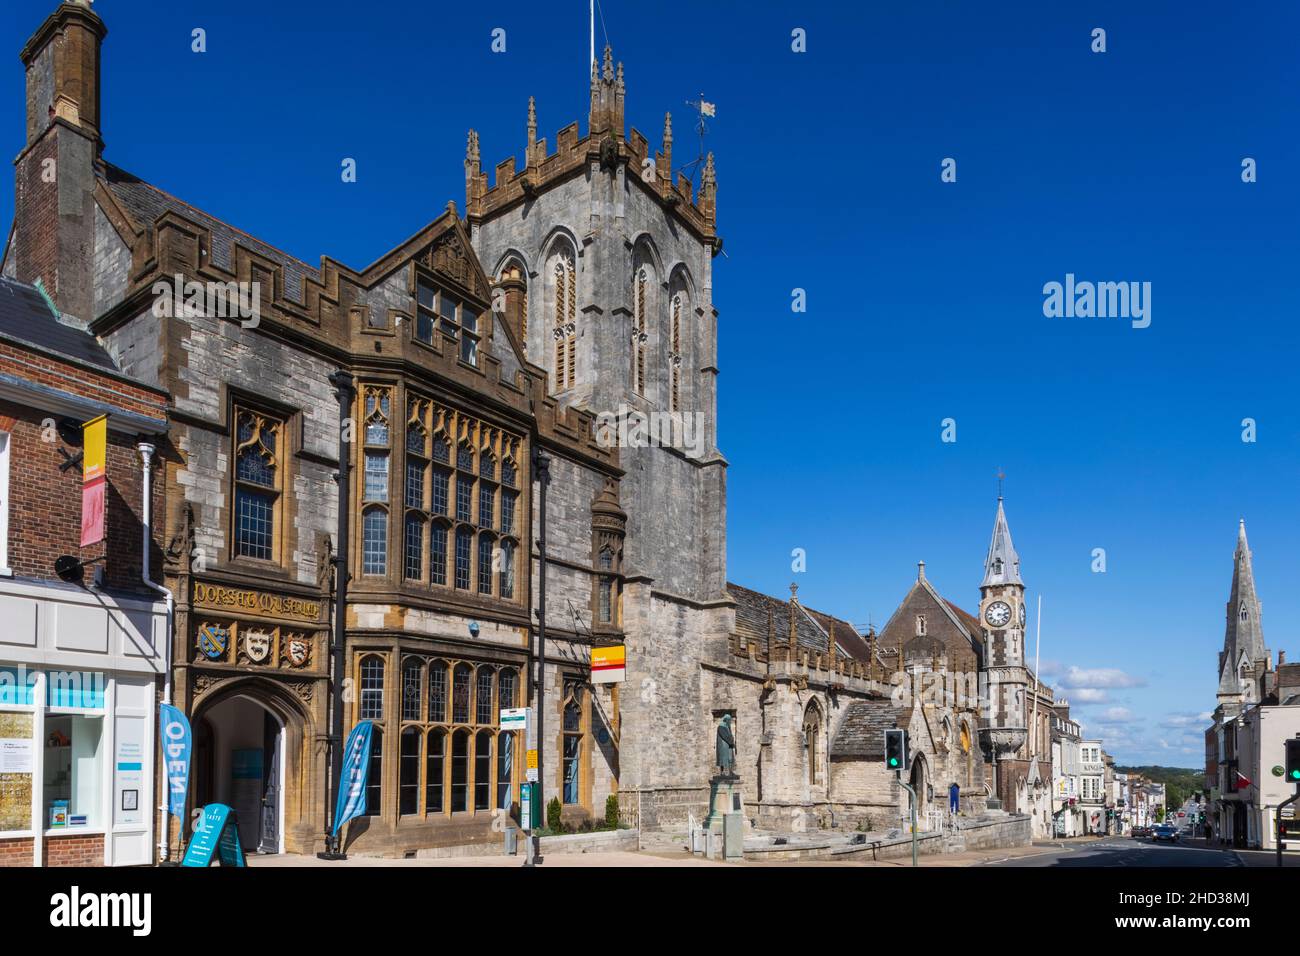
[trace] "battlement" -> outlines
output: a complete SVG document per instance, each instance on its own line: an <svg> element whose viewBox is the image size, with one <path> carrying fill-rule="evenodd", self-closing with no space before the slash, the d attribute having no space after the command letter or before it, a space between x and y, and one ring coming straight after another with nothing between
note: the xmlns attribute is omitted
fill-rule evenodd
<svg viewBox="0 0 1300 956"><path fill-rule="evenodd" d="M518 167L515 155L496 164L491 184L481 162L478 132L470 129L465 160L467 221L478 223L539 195L589 169L631 177L703 242L716 243L716 173L712 153L708 154L701 172L698 192L690 178L679 171L674 181L672 170L672 114L666 114L661 149L651 155L648 139L634 127L625 135L623 65L614 66L611 49L606 46L603 70L598 72L593 64L587 136L581 136L577 121L558 131L555 151L549 152L547 139L537 139L536 101L530 96L523 169Z"/></svg>

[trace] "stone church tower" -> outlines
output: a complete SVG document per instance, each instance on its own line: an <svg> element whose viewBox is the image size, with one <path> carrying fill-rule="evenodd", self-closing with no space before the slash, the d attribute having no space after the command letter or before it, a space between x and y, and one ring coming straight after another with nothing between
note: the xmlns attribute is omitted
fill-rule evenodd
<svg viewBox="0 0 1300 956"><path fill-rule="evenodd" d="M1028 725L1027 690L1032 681L1025 659L1025 634L1026 612L1019 558L1013 544L1002 501L999 496L994 529L986 559L979 614L984 640L984 670L987 681L988 706L982 733L984 746L996 766L994 796L1005 804L1011 795L1006 784L1023 755Z"/></svg>
<svg viewBox="0 0 1300 956"><path fill-rule="evenodd" d="M712 302L712 261L722 246L716 230L716 177L711 153L703 163L696 183L673 171L671 116L665 116L661 149L653 153L642 133L625 127L625 75L607 46L601 67L592 67L587 135L574 122L559 131L554 150L537 133L536 104L529 100L523 166L512 156L496 166L493 185L481 165L477 133L471 131L466 159L467 217L473 247L504 299L502 312L529 359L548 371L552 400L596 415L598 435L619 437L619 498L627 512L626 535L613 569L622 575L622 599L613 624L621 623L627 649L626 680L620 688L620 786L623 791L707 787L712 736L700 731L697 715L709 708L700 696L698 667L712 638L726 637L732 602L726 591L725 478L727 463L716 446L717 314ZM682 753L684 742L699 739L699 755ZM563 609L564 594L549 595Z"/></svg>
<svg viewBox="0 0 1300 956"><path fill-rule="evenodd" d="M1219 682L1217 696L1220 705L1233 712L1248 704L1258 702L1256 673L1267 669L1270 654L1264 642L1260 606L1253 577L1252 556L1248 545L1243 518L1240 523L1237 544L1234 555L1234 571L1229 600L1227 604L1224 648L1219 657Z"/></svg>

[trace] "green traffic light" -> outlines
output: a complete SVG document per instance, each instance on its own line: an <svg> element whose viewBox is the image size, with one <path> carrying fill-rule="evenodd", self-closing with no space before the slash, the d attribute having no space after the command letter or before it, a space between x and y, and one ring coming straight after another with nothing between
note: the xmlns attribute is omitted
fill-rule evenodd
<svg viewBox="0 0 1300 956"><path fill-rule="evenodd" d="M1300 780L1300 769L1293 769L1290 775L1293 780Z"/></svg>
<svg viewBox="0 0 1300 956"><path fill-rule="evenodd" d="M895 758L890 758L889 762L891 767L898 767L898 760Z"/></svg>

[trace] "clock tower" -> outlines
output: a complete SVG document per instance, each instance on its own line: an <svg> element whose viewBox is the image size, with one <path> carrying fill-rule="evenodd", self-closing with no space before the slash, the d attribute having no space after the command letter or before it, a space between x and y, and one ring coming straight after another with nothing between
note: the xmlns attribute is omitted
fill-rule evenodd
<svg viewBox="0 0 1300 956"><path fill-rule="evenodd" d="M980 613L986 700L982 732L985 748L996 763L1020 759L1027 740L1028 715L1026 711L1030 678L1025 659L1025 630L1026 614L1019 558L1013 544L1002 501L999 496L994 529L988 551L981 591ZM1004 799L1002 774L995 773L998 791L994 796Z"/></svg>

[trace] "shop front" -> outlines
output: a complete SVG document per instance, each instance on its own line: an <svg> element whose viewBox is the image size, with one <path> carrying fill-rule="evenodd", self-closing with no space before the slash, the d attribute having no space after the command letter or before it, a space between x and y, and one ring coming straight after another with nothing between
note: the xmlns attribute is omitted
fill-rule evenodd
<svg viewBox="0 0 1300 956"><path fill-rule="evenodd" d="M8 581L0 582L0 617L13 625L0 631L0 866L145 865L152 863L155 688L162 666L159 653L166 630L165 605L116 598L79 588Z"/></svg>

